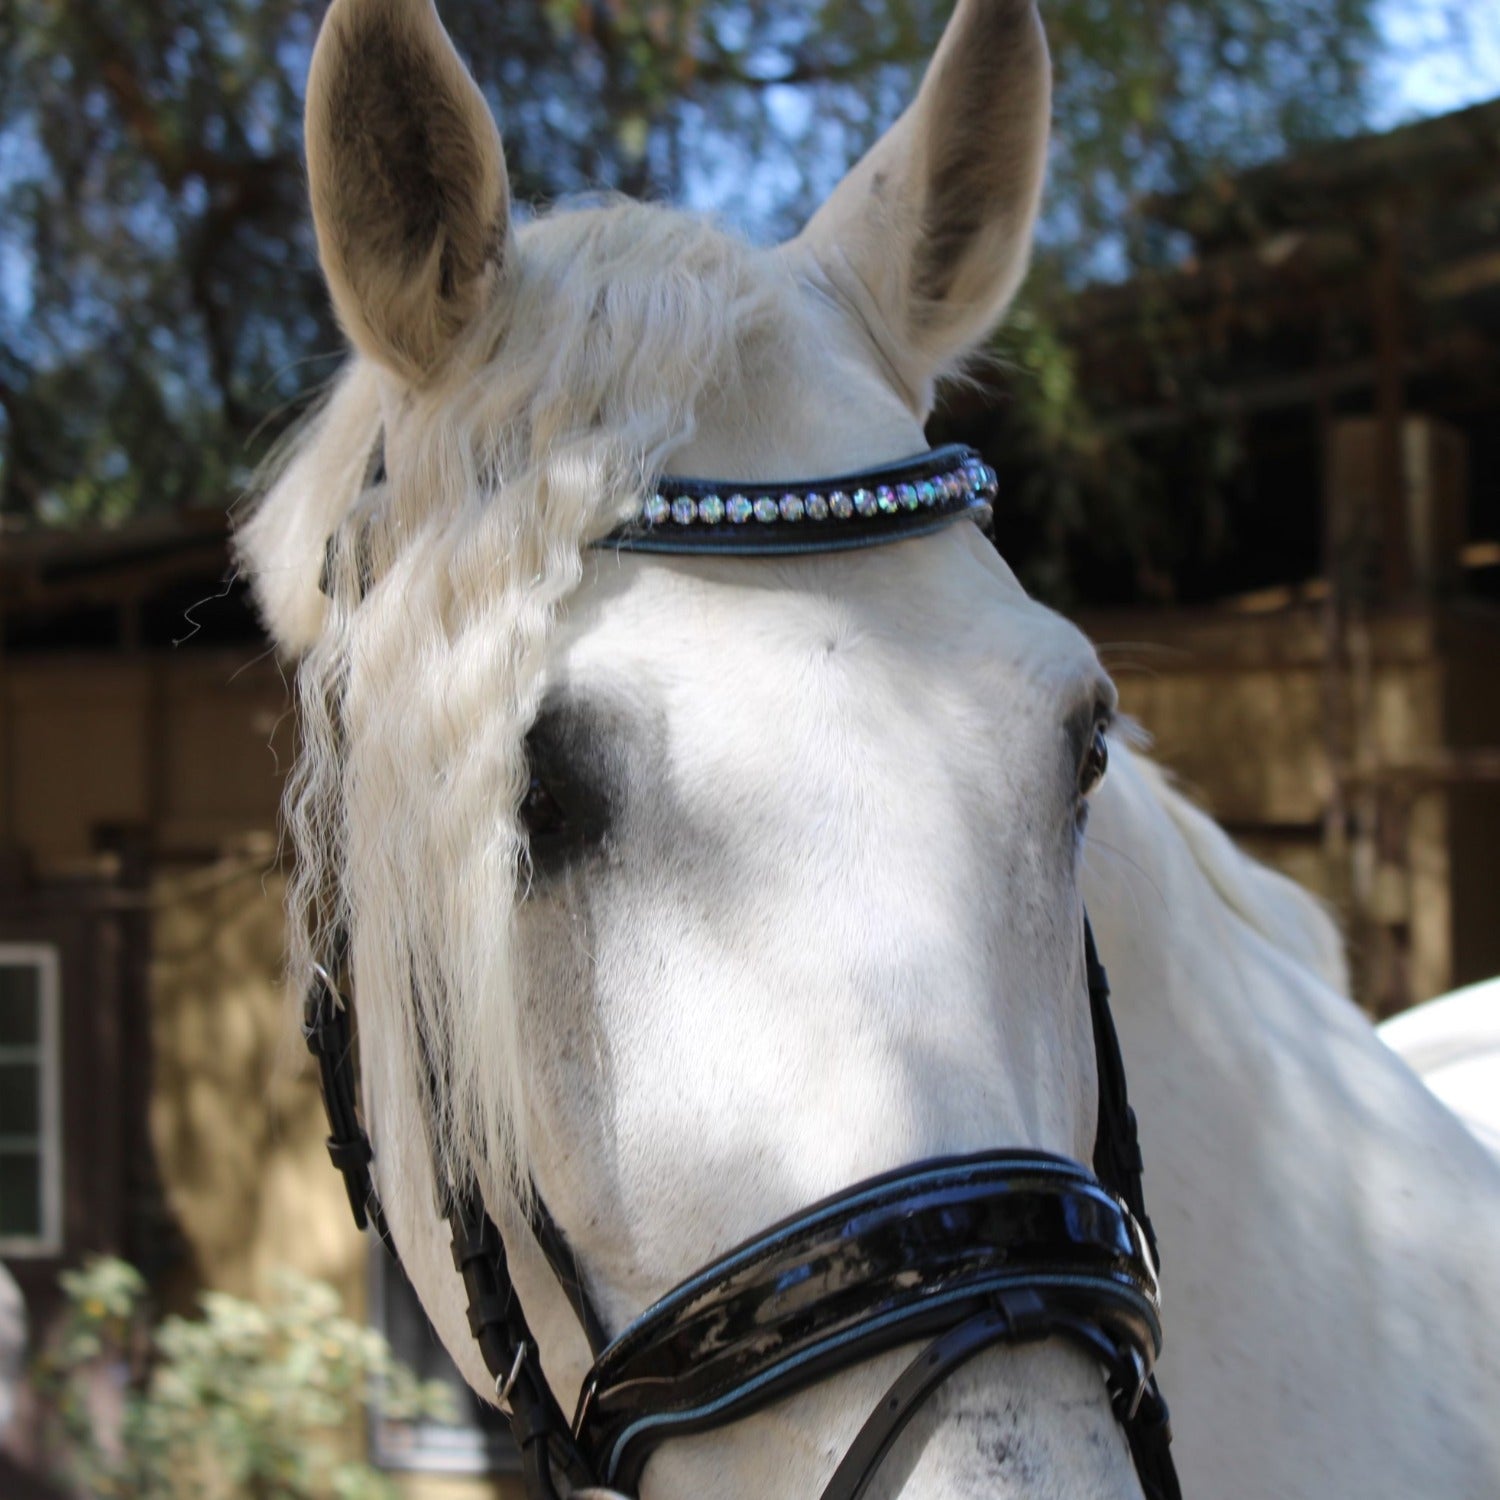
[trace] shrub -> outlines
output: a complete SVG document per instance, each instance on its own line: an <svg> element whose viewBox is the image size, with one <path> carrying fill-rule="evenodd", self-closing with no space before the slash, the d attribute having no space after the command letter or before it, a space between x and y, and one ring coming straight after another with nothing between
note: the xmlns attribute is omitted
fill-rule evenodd
<svg viewBox="0 0 1500 1500"><path fill-rule="evenodd" d="M206 1291L197 1318L169 1316L152 1326L144 1280L133 1267L117 1259L97 1259L59 1278L68 1301L60 1336L38 1366L38 1391L51 1413L58 1479L102 1500L366 1500L390 1500L397 1492L388 1478L355 1456L356 1416L377 1396L384 1412L399 1418L452 1420L450 1393L439 1384L420 1382L395 1360L382 1335L343 1316L334 1289L285 1271L278 1276L266 1305Z"/></svg>

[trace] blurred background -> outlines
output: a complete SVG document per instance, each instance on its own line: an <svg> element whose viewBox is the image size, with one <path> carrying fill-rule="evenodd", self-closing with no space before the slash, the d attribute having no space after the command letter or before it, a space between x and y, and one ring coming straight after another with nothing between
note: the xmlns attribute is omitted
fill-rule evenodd
<svg viewBox="0 0 1500 1500"><path fill-rule="evenodd" d="M977 445L1003 477L995 541L1029 587L1088 629L1164 760L1241 842L1333 902L1348 934L1358 1002L1378 1018L1500 970L1500 6L1474 0L1046 0L1058 84L1050 187L1034 270L978 384L943 399L929 436ZM357 1238L327 1160L313 1083L293 1065L282 993L278 799L291 745L288 689L228 561L226 513L264 454L336 369L342 349L316 269L301 163L301 96L322 0L0 0L0 1252L29 1301L34 1336L66 1316L58 1270L100 1250L127 1255L160 1306L185 1306L205 1287L261 1298L284 1263L325 1279L420 1372L444 1377L444 1361L399 1279ZM695 206L764 243L790 234L908 99L949 13L947 0L444 0L443 16L500 118L516 197L537 206L611 189ZM492 1424L377 1406L356 1446L378 1483L432 1497L495 1494L508 1454ZM11 1441L36 1458L40 1422Z"/></svg>

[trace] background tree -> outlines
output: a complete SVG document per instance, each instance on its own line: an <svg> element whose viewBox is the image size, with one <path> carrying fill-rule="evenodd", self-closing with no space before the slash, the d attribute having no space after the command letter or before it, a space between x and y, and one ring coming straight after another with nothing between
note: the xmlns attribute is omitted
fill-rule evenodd
<svg viewBox="0 0 1500 1500"><path fill-rule="evenodd" d="M301 170L300 97L323 0L0 0L0 518L59 523L229 502L304 395L330 373L341 348L316 271ZM517 197L543 203L596 188L664 196L713 211L762 240L789 233L908 99L950 9L948 0L763 0L443 0L444 17L499 114ZM1132 212L1142 197L1361 123L1374 35L1368 0L1052 0L1045 13L1057 69L1056 146L1039 266L1008 344L1040 454L1069 459L1056 443L1077 432L1066 352L1053 335L1057 299L1082 280L1172 256L1173 244L1153 241Z"/></svg>

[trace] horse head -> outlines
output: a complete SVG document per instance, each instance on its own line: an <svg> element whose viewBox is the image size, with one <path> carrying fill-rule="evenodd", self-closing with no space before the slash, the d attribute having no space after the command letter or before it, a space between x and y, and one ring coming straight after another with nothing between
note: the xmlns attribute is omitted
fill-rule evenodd
<svg viewBox="0 0 1500 1500"><path fill-rule="evenodd" d="M590 1350L527 1225L542 1201L611 1336L706 1262L812 1201L905 1163L1007 1146L1089 1159L1098 1099L1078 886L1089 794L1102 772L1114 691L1082 635L1033 600L967 519L892 545L803 557L659 556L592 545L632 520L663 475L711 475L750 486L861 470L919 453L936 381L955 370L1000 317L1024 273L1041 186L1049 104L1048 54L1031 0L961 0L914 103L789 244L759 249L667 208L612 201L515 222L498 129L427 0L334 0L309 77L306 147L321 265L355 356L241 532L265 618L299 666L303 745L291 789L294 963L311 964L347 933L377 1184L402 1258L441 1336L478 1390L494 1387L471 1339L437 1207L444 1180L471 1184L502 1229L553 1391L570 1406L589 1366ZM926 1401L877 1483L912 1500L1141 1493L1095 1359L1054 1338L987 1350ZM646 1496L816 1494L912 1351L889 1350L728 1427L665 1443L644 1469Z"/></svg>

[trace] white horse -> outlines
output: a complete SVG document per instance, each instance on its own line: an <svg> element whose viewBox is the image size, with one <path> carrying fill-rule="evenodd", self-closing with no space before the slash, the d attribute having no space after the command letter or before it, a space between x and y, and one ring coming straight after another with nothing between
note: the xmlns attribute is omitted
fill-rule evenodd
<svg viewBox="0 0 1500 1500"><path fill-rule="evenodd" d="M803 560L654 559L591 549L665 472L768 480L851 471L920 451L935 383L987 335L1022 278L1042 179L1050 86L1045 44L1030 0L961 0L917 99L794 241L761 251L669 210L619 203L512 224L500 136L427 0L334 0L309 78L307 150L322 266L356 356L241 534L266 620L299 667L304 742L292 790L294 963L312 962L335 927L349 928L377 1181L407 1270L459 1368L488 1393L437 1212L434 1166L477 1175L565 1410L590 1363L584 1338L521 1218L533 1182L569 1241L611 1334L691 1271L781 1216L871 1174L931 1156L1015 1145L1089 1158L1097 1090L1079 935L1085 891L1113 977L1167 1276L1167 1384L1185 1493L1200 1496L1476 1496L1500 1493L1495 1281L1485 1266L1500 1220L1490 1165L1335 992L1337 939L1309 901L1240 856L1122 744L1084 827L1115 694L1085 639L1031 599L967 521L900 545ZM908 1429L874 1492L917 1500L1139 1496L1130 1457L1092 1361L1057 1340L988 1352L946 1383ZM910 1352L897 1350L720 1431L666 1443L644 1470L646 1497L815 1495Z"/></svg>
<svg viewBox="0 0 1500 1500"><path fill-rule="evenodd" d="M1500 1158L1500 977L1463 987L1389 1019L1377 1028L1381 1040L1396 1052L1464 1123L1493 1156Z"/></svg>

